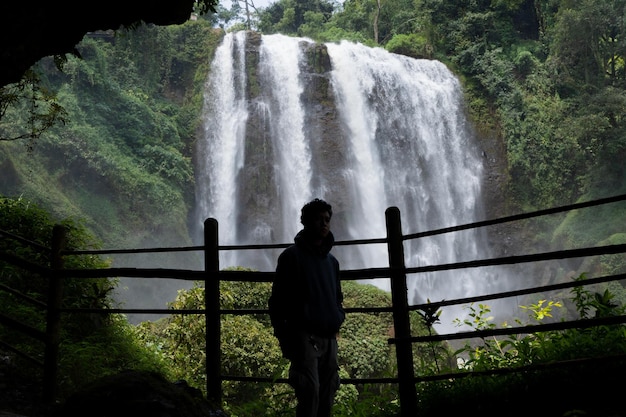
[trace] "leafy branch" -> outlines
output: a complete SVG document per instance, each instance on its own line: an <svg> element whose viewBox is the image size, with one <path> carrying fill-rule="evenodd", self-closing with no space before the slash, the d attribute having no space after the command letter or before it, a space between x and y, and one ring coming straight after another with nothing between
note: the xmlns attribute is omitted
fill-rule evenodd
<svg viewBox="0 0 626 417"><path fill-rule="evenodd" d="M30 69L19 82L0 88L0 140L11 141L29 139L29 149L31 149L37 139L45 132L59 122L64 124L67 120L67 112L58 102L55 95L43 87L37 74ZM18 114L24 114L28 116L24 122L21 117L17 117L18 122L9 125L6 121L15 119L7 117L11 112ZM23 122L24 126L19 126Z"/></svg>

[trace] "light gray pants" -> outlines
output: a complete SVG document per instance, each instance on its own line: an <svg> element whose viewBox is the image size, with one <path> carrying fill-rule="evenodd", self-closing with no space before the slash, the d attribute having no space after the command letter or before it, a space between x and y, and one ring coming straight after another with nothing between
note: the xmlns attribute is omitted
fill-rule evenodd
<svg viewBox="0 0 626 417"><path fill-rule="evenodd" d="M297 400L296 417L330 417L335 394L339 387L339 381L337 357L337 340L333 338L323 338L306 333L300 333L298 337L298 349L300 354L292 359L289 374L289 383L294 388Z"/></svg>

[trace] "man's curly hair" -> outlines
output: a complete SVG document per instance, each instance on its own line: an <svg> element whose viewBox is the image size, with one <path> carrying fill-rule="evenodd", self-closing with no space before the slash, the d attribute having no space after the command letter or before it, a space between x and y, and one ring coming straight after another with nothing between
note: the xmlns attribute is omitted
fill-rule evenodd
<svg viewBox="0 0 626 417"><path fill-rule="evenodd" d="M315 197L315 199L307 203L302 207L300 221L305 226L312 224L316 220L317 216L320 212L327 211L332 218L332 206L324 200Z"/></svg>

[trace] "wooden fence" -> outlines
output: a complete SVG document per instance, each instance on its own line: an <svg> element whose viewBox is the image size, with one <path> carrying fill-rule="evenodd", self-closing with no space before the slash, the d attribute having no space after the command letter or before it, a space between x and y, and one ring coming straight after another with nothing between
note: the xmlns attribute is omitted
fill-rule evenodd
<svg viewBox="0 0 626 417"><path fill-rule="evenodd" d="M220 308L219 297L220 281L273 282L274 272L221 271L219 265L219 251L257 249L264 250L285 248L289 244L222 246L218 244L218 222L214 219L206 219L204 226L204 245L191 247L69 252L64 250L64 230L60 225L54 228L51 248L44 248L1 230L0 235L6 239L14 239L50 252L52 261L49 267L43 267L5 252L0 252L0 260L48 277L51 283L47 303L40 306L46 309L46 332L40 332L9 317L5 311L0 311L0 323L45 343L44 362L29 358L43 367L43 396L46 401L55 401L56 391L59 335L62 313L106 313L195 314L204 315L206 322L206 355L207 397L219 404L222 399L222 381L287 382L283 379L221 375L220 321L223 314L267 314L267 309L249 310L226 310ZM499 329L481 330L429 336L412 337L409 320L409 311L432 311L444 306L457 305L625 279L623 274L494 294L409 306L407 288L407 275L446 270L514 264L625 253L626 245L622 244L470 261L450 264L409 267L405 266L404 241L514 221L618 202L626 200L626 194L614 197L502 218L407 235L403 235L399 209L389 207L385 212L387 233L386 238L335 242L337 246L346 245L387 244L389 267L341 271L341 280L364 280L380 278L390 278L392 307L368 308L347 308L346 313L392 312L395 335L387 341L396 345L397 377L368 379L344 379L343 383L390 383L398 385L402 417L417 416L417 397L415 384L419 382L463 377L475 373L470 372L422 376L414 375L412 344L416 343L531 333L554 330L589 327L626 322L626 316L568 321L548 324ZM62 307L61 291L63 278L108 278L113 277L169 278L192 281L203 281L205 290L205 308L200 310L145 309L68 309ZM205 270L192 270L148 268L69 269L63 268L63 258L68 255L88 255L153 253L182 251L204 251ZM12 292L28 302L37 302L0 283L0 290ZM10 345L0 341L0 346L14 350ZM496 369L493 373L508 372ZM521 369L508 370L517 373Z"/></svg>

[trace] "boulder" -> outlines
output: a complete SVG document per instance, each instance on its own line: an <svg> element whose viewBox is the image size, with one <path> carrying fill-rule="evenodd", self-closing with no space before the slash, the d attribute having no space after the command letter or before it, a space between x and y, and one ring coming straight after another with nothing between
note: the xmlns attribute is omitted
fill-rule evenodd
<svg viewBox="0 0 626 417"><path fill-rule="evenodd" d="M191 387L184 381L170 382L157 373L138 371L126 371L99 379L68 398L64 403L59 406L57 413L59 417L81 417L88 416L93 417L126 416L175 417L228 417L225 413L214 406L204 398L200 390Z"/></svg>

